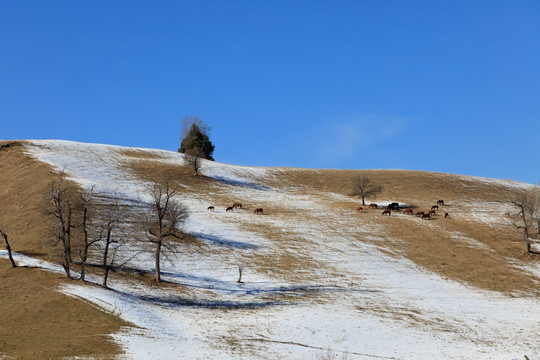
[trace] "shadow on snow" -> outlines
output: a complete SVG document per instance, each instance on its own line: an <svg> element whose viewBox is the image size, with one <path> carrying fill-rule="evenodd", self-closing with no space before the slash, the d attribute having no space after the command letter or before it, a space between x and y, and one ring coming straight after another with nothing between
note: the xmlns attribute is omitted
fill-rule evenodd
<svg viewBox="0 0 540 360"><path fill-rule="evenodd" d="M251 182L236 180L219 176L210 176L208 177L216 181L221 182L228 185L235 186L243 187L255 190L269 191L272 188L265 186L261 185Z"/></svg>

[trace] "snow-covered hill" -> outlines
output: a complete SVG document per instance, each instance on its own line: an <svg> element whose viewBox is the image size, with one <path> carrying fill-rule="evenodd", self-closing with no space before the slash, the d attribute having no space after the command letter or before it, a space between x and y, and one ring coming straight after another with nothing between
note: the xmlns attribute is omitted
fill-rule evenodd
<svg viewBox="0 0 540 360"><path fill-rule="evenodd" d="M329 204L351 201L345 196L328 192L305 190L300 185L280 181L280 174L293 169L241 167L205 161L202 172L216 183L206 191L185 191L181 201L189 207L191 215L184 229L203 241L204 249L188 249L172 263L163 264L164 279L178 286L156 287L129 280L114 279L110 282L111 290L76 284L65 285L60 291L84 299L120 316L139 327L113 335L125 350L127 359L315 359L330 350L336 354L347 354L349 359L521 359L526 355L531 359L540 359L540 299L532 296L511 296L471 287L426 270L400 254L382 251L380 245L390 239L381 224L366 217L344 216L343 208ZM139 202L148 200L145 194L146 182L125 164L141 161L177 166L182 165L183 155L172 152L50 140L30 141L24 150L31 156L67 172L72 179L84 187L94 185L101 194L120 193L123 197ZM481 222L504 222L504 208L480 208L472 203L466 204ZM257 216L246 209L227 214L221 203L238 201L265 208L265 216ZM150 270L154 267L151 257L140 256L132 266ZM27 257L18 256L19 262L55 269L53 265ZM521 183L468 178L480 182L493 182L511 187L528 187ZM456 232L455 237L471 246L485 246ZM534 273L540 285L540 272L537 266L528 266L525 271ZM243 284L237 284L239 263L244 267ZM418 222L417 218L403 216L403 221ZM205 211L208 205L216 205L216 212ZM435 222L425 224L437 228Z"/></svg>

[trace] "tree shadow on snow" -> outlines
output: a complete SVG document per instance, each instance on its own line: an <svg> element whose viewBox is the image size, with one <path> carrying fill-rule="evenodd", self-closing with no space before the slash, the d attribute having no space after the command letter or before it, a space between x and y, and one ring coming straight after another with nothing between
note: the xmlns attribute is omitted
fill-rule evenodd
<svg viewBox="0 0 540 360"><path fill-rule="evenodd" d="M251 244L250 243L227 239L218 236L202 233L194 232L189 234L201 240L211 243L213 245L236 249L258 249L262 248L262 246Z"/></svg>
<svg viewBox="0 0 540 360"><path fill-rule="evenodd" d="M229 185L243 187L256 190L268 191L272 189L271 188L266 186L261 185L251 182L236 180L219 176L210 176L208 177L216 181Z"/></svg>

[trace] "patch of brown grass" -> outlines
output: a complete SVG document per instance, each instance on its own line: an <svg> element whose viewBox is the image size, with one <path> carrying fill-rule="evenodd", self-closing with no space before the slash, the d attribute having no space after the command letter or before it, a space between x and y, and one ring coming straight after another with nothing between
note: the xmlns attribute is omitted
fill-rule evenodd
<svg viewBox="0 0 540 360"><path fill-rule="evenodd" d="M0 358L2 354L19 359L44 359L82 356L111 359L121 353L121 348L110 340L109 334L116 332L128 324L116 317L79 300L60 293L54 290L60 284L65 281L63 275L30 268L11 268L7 260L0 258L0 307L2 311L2 320L0 328Z"/></svg>
<svg viewBox="0 0 540 360"><path fill-rule="evenodd" d="M112 358L121 352L120 347L110 341L108 334L112 334L128 324L113 316L97 309L81 301L54 291L65 279L64 275L45 272L34 269L22 268L10 269L8 260L0 260L0 307L3 319L0 328L0 352L16 358L39 359L78 356L86 356ZM12 250L35 257L47 258L50 252L46 244L49 222L43 210L47 200L50 182L56 175L49 166L28 157L23 150L24 142L14 141L1 141L0 149L0 224L8 228Z"/></svg>

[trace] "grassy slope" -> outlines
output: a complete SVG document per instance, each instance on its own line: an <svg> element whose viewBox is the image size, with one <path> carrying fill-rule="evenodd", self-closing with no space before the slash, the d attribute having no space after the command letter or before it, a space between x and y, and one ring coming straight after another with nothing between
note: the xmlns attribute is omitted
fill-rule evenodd
<svg viewBox="0 0 540 360"><path fill-rule="evenodd" d="M0 328L0 356L4 354L18 358L34 359L57 358L69 356L86 356L112 358L121 352L121 348L112 342L108 336L127 324L116 317L101 311L86 303L62 294L54 290L63 282L67 281L63 275L50 273L35 269L21 268L11 269L9 261L0 259L0 308L2 312L2 320ZM48 252L43 240L47 235L47 222L42 210L48 188L48 184L54 175L48 166L30 159L22 153L22 147L17 143L0 141L0 223L9 226L12 250L33 256L46 257Z"/></svg>
<svg viewBox="0 0 540 360"><path fill-rule="evenodd" d="M334 200L330 196L328 206L334 212L341 212L344 217L358 217L370 224L382 227L382 236L389 240L378 246L388 253L403 255L420 265L445 277L484 289L510 293L539 294L536 278L513 265L515 261L525 264L540 262L540 256L527 254L519 231L503 217L509 200L517 197L523 190L518 187L505 186L496 181L488 182L473 178L449 174L418 171L386 170L338 170L280 169L277 181L261 184L290 191L323 197L333 193L345 196L347 200ZM132 172L147 180L157 173L167 173L180 183L187 186L184 191L191 193L203 193L212 199L211 204L222 207L229 206L231 200L226 192L222 194L220 185L203 176L196 177L186 168L155 162L143 153L134 151L126 154L137 160L125 164ZM349 195L354 177L364 175L383 186L383 191L378 198L412 205L415 211L427 211L440 199L445 200L445 205L433 220L427 221L400 214L390 220L381 216L381 210L365 210L364 214L354 211L362 203ZM294 256L288 251L277 253L270 264L266 258L248 260L258 264L259 271L271 272L274 277L279 270L273 265L277 262L288 277L307 268L317 269L317 260L305 255L300 261L302 245L296 239L286 245L287 235L283 230L248 222L246 230L258 232L267 238L281 242L287 250L293 250ZM273 216L288 218L298 215L298 222L309 219L311 214L292 212L286 203L281 208L272 203ZM474 211L485 211L493 219L493 223L486 223L469 215ZM480 246L473 246L457 239L456 234L464 238L471 239ZM444 218L444 212L449 212L450 218ZM337 225L329 223L327 227L332 228ZM248 202L250 199L236 199ZM258 204L266 208L265 204Z"/></svg>
<svg viewBox="0 0 540 360"><path fill-rule="evenodd" d="M523 264L539 262L539 257L526 255L518 232L505 221L489 224L470 217L471 204L487 207L489 216L505 216L497 208L498 204L516 196L521 190L492 183L485 183L453 175L415 171L279 169L279 177L262 184L294 193L303 193L324 198L333 212L353 223L357 219L383 230L378 235L388 240L376 245L389 254L404 255L420 265L444 276L480 288L505 292L520 292L538 295L537 284L531 275L516 268L512 263L515 259ZM41 210L48 184L53 175L48 167L25 156L16 145L0 150L0 200L5 210L0 212L0 220L10 224L14 250L30 255L47 256L48 252L42 241L46 221ZM262 222L256 225L249 220L249 229L283 244L283 251L276 252L270 262L264 255L249 260L262 272L271 272L273 276L288 277L288 281L295 281L292 277L318 267L317 261L303 246L316 246L297 237L289 239L284 229L277 229ZM384 191L378 198L410 204L420 210L426 210L440 198L448 204L445 208L451 215L450 220L439 216L429 222L402 215L383 218L378 210L368 210L364 213L356 213L359 200L347 197L355 175L367 175L384 186ZM126 152L134 161L124 163L125 167L142 178L150 179L157 173L169 173L192 194L202 194L213 205L222 207L230 205L230 195L223 189L223 185L203 176L194 177L187 168L154 162L148 153L133 150ZM294 213L286 206L257 204L265 208L265 216L286 218L296 216L299 222L310 217L309 213ZM77 310L63 321L77 324L95 316L94 309L83 303L70 299ZM72 345L70 354L111 354L119 349L105 350L111 345L98 336L103 347L93 346L75 351ZM64 277L51 274L50 282L43 291L49 293ZM111 319L98 334L115 332L120 325ZM468 246L454 237L457 232L475 241L482 246ZM66 339L82 338L86 332L72 329L64 333ZM39 338L30 337L23 348L37 350L40 344ZM0 271L3 278L10 278L15 273L2 261ZM29 278L24 282L41 281L38 276L46 276L33 270L23 275ZM63 300L47 306L50 312L60 309L66 297L56 293ZM326 221L330 230L340 231L331 220L313 218L309 221ZM46 328L47 320L35 322L37 328ZM13 299L24 299L25 290ZM331 197L332 192L346 197ZM250 199L234 199L246 202ZM13 334L14 340L21 336ZM36 310L44 305L35 305ZM21 354L13 350L12 354Z"/></svg>

